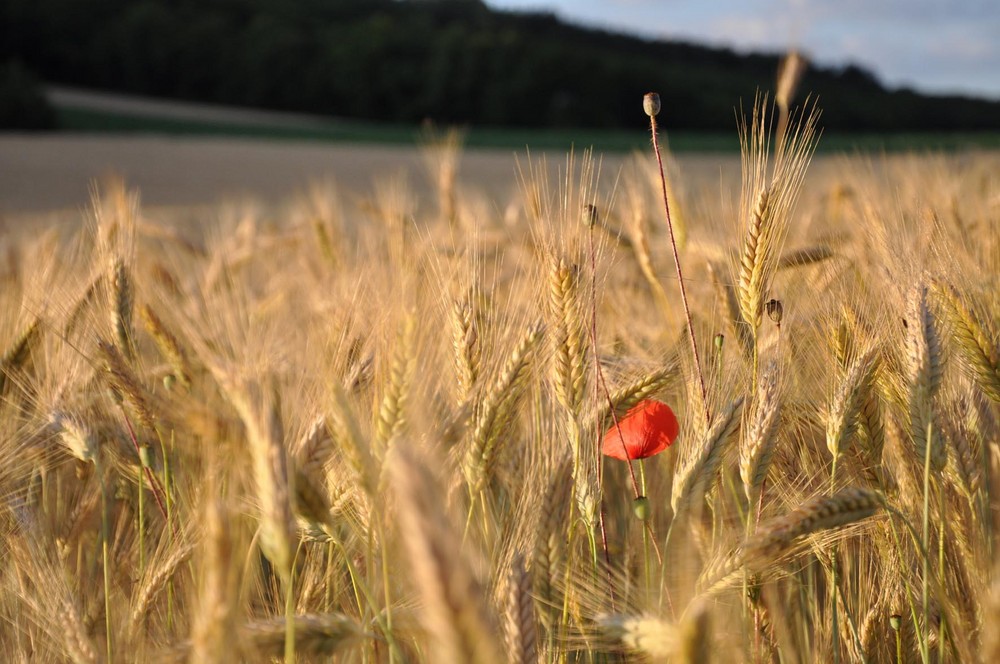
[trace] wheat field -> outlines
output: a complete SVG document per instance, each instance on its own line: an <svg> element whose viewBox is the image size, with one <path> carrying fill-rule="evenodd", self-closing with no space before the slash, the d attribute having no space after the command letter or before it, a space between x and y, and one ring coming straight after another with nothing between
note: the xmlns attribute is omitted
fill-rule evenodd
<svg viewBox="0 0 1000 664"><path fill-rule="evenodd" d="M277 211L223 204L193 224L150 224L127 184L104 184L78 222L11 239L1 300L0 653L6 662L327 661L362 662L1000 662L1000 580L994 580L1000 439L1000 158L993 153L845 159L820 182L810 182L809 159L819 138L813 114L772 115L763 101L742 131L742 178L734 192L690 181L667 153L665 187L652 149L610 173L592 153L569 154L560 164L518 161L520 188L507 200L493 200L456 184L463 158L458 134L442 135L422 148L434 189L423 192L388 176L363 193L318 186ZM665 452L629 463L601 454L601 441L633 407L650 398L676 412L681 433ZM684 276L677 277L671 235Z"/></svg>

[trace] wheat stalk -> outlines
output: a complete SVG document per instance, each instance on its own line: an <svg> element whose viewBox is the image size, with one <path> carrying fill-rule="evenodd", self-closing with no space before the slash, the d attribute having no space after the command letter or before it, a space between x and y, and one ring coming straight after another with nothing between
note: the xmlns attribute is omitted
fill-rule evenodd
<svg viewBox="0 0 1000 664"><path fill-rule="evenodd" d="M695 452L678 472L673 485L671 505L675 514L679 513L685 506L700 499L714 480L721 465L728 441L739 426L739 416L744 400L741 396L718 413L715 419L703 436Z"/></svg>
<svg viewBox="0 0 1000 664"><path fill-rule="evenodd" d="M236 627L236 585L237 575L233 573L233 539L227 511L217 499L211 498L206 502L204 519L203 566L197 609L192 630L191 661L204 662L208 664L222 664L232 656L231 646L237 638Z"/></svg>

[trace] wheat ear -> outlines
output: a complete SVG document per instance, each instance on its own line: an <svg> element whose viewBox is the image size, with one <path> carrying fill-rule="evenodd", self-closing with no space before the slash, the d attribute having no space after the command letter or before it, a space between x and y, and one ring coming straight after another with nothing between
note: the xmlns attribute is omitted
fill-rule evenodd
<svg viewBox="0 0 1000 664"><path fill-rule="evenodd" d="M147 303L140 311L141 318L147 331L153 339L160 353L169 364L172 371L172 375L183 388L188 389L191 385L191 368L188 355L174 334L169 330L151 307Z"/></svg>
<svg viewBox="0 0 1000 664"><path fill-rule="evenodd" d="M479 342L479 336L473 307L470 301L456 301L451 310L451 320L453 335L454 362L457 381L459 388L459 400L463 401L470 398L477 383L480 371Z"/></svg>
<svg viewBox="0 0 1000 664"><path fill-rule="evenodd" d="M679 471L673 486L671 504L675 514L679 513L685 506L702 498L714 479L721 465L728 441L739 426L739 414L742 408L744 400L741 396L718 413L712 424L705 433L693 456Z"/></svg>
<svg viewBox="0 0 1000 664"><path fill-rule="evenodd" d="M105 376L110 386L117 396L129 405L139 422L151 431L156 431L154 414L149 404L149 399L138 378L124 360L117 347L109 342L98 339L98 348L105 364Z"/></svg>
<svg viewBox="0 0 1000 664"><path fill-rule="evenodd" d="M377 453L384 458L393 438L401 431L405 423L405 409L410 384L416 365L414 350L416 327L416 317L408 314L401 326L391 361L389 381L379 409L375 428L376 432Z"/></svg>
<svg viewBox="0 0 1000 664"><path fill-rule="evenodd" d="M516 415L516 405L519 400L529 373L531 357L541 338L544 328L543 324L537 323L530 326L521 341L513 350L493 386L481 404L470 444L464 460L463 468L471 491L475 494L481 490L491 473L499 452L504 432Z"/></svg>
<svg viewBox="0 0 1000 664"><path fill-rule="evenodd" d="M979 316L954 287L941 282L934 282L933 289L942 306L946 320L954 334L951 338L966 369L982 390L994 401L1000 402L1000 337L988 327L985 320Z"/></svg>
<svg viewBox="0 0 1000 664"><path fill-rule="evenodd" d="M482 589L470 565L461 555L462 547L456 534L444 516L445 509L434 481L426 468L408 455L408 451L398 445L388 463L396 496L401 535L422 601L421 619L434 640L434 660L444 664L478 662L492 664L501 662L501 650L495 640L497 632L495 622L488 613Z"/></svg>
<svg viewBox="0 0 1000 664"><path fill-rule="evenodd" d="M286 586L291 584L294 543L293 490L284 440L284 434L277 391L273 384L269 390L256 383L241 387L228 386L227 395L240 417L246 430L257 496L260 501L260 548L274 566Z"/></svg>
<svg viewBox="0 0 1000 664"><path fill-rule="evenodd" d="M524 556L517 554L512 562L508 578L507 633L507 652L509 664L535 664L538 660L537 648L538 640L534 603L531 596L532 586L532 579L525 566Z"/></svg>
<svg viewBox="0 0 1000 664"><path fill-rule="evenodd" d="M109 280L112 291L111 324L114 331L116 344L121 353L127 358L132 358L134 351L133 341L134 337L132 325L133 301L133 291L131 277L123 259L119 257L112 262L110 271Z"/></svg>
<svg viewBox="0 0 1000 664"><path fill-rule="evenodd" d="M609 398L614 406L614 413L619 418L623 417L626 413L640 402L654 396L665 389L678 374L678 366L675 361L645 374L614 391ZM598 410L597 420L601 431L607 430L613 423L611 408L603 400Z"/></svg>
<svg viewBox="0 0 1000 664"><path fill-rule="evenodd" d="M756 506L777 445L777 431L779 426L781 407L779 389L779 373L777 363L768 363L764 368L749 420L740 447L739 469L745 493L751 507Z"/></svg>
<svg viewBox="0 0 1000 664"><path fill-rule="evenodd" d="M656 659L666 659L674 657L680 650L681 636L677 625L655 616L613 615L598 618L598 623L604 633L620 641L629 650L642 653Z"/></svg>
<svg viewBox="0 0 1000 664"><path fill-rule="evenodd" d="M917 458L924 459L928 451L926 445L930 446L930 462L933 469L938 472L944 467L946 459L945 450L940 433L936 430L935 421L934 400L942 380L943 364L940 338L936 323L927 302L927 288L921 285L914 290L909 299L907 311L907 364L909 387L910 434L915 446Z"/></svg>
<svg viewBox="0 0 1000 664"><path fill-rule="evenodd" d="M865 401L876 360L877 349L873 347L855 359L836 392L827 417L826 443L835 465L840 456L844 454L857 428L859 414Z"/></svg>
<svg viewBox="0 0 1000 664"><path fill-rule="evenodd" d="M587 363L583 321L580 312L578 277L578 269L569 265L563 260L553 258L549 274L549 304L553 323L548 327L553 346L553 380L557 400L574 416L578 416L583 401Z"/></svg>
<svg viewBox="0 0 1000 664"><path fill-rule="evenodd" d="M551 629L558 616L557 612L561 607L561 600L556 583L560 576L565 550L567 545L565 536L567 511L573 488L572 465L568 459L552 471L537 511L538 515L535 528L532 562L532 575L534 579L534 589L543 623Z"/></svg>
<svg viewBox="0 0 1000 664"><path fill-rule="evenodd" d="M857 522L873 515L884 506L884 498L877 492L863 488L846 488L831 496L820 495L804 503L787 515L762 524L755 535L748 539L743 548L744 562L752 567L758 564L769 564L803 537L840 528Z"/></svg>
<svg viewBox="0 0 1000 664"><path fill-rule="evenodd" d="M738 286L738 302L742 319L747 323L755 338L763 318L764 286L765 270L768 266L768 259L774 250L772 237L768 226L769 210L769 191L765 188L759 191L747 225L743 248L741 253Z"/></svg>
<svg viewBox="0 0 1000 664"><path fill-rule="evenodd" d="M349 646L364 634L360 626L350 617L340 614L299 614L294 617L295 651L305 654L330 656ZM247 651L254 655L275 658L280 657L286 650L287 625L284 618L272 618L254 621L241 626L239 632Z"/></svg>
<svg viewBox="0 0 1000 664"><path fill-rule="evenodd" d="M41 334L40 318L35 318L13 342L0 359L0 395L4 394L11 375L25 365L29 358L32 350Z"/></svg>
<svg viewBox="0 0 1000 664"><path fill-rule="evenodd" d="M776 269L779 270L816 264L824 261L836 255L834 251L831 247L824 245L818 245L790 251L782 254L777 263Z"/></svg>

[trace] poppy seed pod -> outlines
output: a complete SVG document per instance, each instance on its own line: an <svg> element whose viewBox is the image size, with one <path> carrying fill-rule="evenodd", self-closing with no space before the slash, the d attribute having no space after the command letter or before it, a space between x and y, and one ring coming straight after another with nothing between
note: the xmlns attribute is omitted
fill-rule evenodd
<svg viewBox="0 0 1000 664"><path fill-rule="evenodd" d="M649 499L644 496L640 496L633 501L633 511L636 517L640 521L648 521L650 514L650 506Z"/></svg>
<svg viewBox="0 0 1000 664"><path fill-rule="evenodd" d="M675 441L679 434L679 423L671 408L667 404L651 399L639 402L618 421L618 426L613 426L607 431L603 440L602 449L604 455L622 460L630 460L647 458L663 452Z"/></svg>
<svg viewBox="0 0 1000 664"><path fill-rule="evenodd" d="M651 118L656 116L660 113L661 105L659 94L654 92L649 92L644 95L643 102L643 107L646 114Z"/></svg>
<svg viewBox="0 0 1000 664"><path fill-rule="evenodd" d="M596 206L592 204L585 204L582 209L581 219L584 226L590 228L594 227L597 223L599 218Z"/></svg>
<svg viewBox="0 0 1000 664"><path fill-rule="evenodd" d="M770 319L776 324L780 325L783 315L783 307L781 301L776 299L770 299L765 305L766 312Z"/></svg>

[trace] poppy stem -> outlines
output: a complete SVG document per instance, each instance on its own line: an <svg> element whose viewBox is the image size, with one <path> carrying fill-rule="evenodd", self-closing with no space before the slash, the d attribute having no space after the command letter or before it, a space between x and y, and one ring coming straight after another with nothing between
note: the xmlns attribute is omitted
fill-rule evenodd
<svg viewBox="0 0 1000 664"><path fill-rule="evenodd" d="M674 230L669 207L665 174L658 139L656 113L649 114L653 146L659 169L662 196L664 204L665 216L670 238L672 252L675 264L682 303L684 311L697 374L707 423L711 423L711 417L707 396L707 392L689 306Z"/></svg>
<svg viewBox="0 0 1000 664"><path fill-rule="evenodd" d="M589 250L592 276L591 287L591 339L596 377L600 388L603 392L608 404L609 410L624 451L624 456L629 472L635 498L637 499L642 496L628 449L626 445L617 414L601 369L597 340L597 334L596 257L596 253L594 241L594 229L591 225L588 230ZM600 448L600 437L595 447L599 473L600 478L601 457Z"/></svg>

